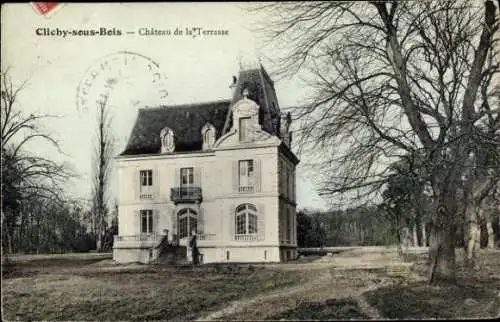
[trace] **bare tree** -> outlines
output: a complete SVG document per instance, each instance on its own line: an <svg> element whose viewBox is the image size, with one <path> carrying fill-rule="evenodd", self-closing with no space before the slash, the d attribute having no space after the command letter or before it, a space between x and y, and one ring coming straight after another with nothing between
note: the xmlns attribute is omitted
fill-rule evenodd
<svg viewBox="0 0 500 322"><path fill-rule="evenodd" d="M32 114L26 115L18 104L18 97L25 87L26 82L16 88L13 84L8 69L1 71L1 127L0 131L1 141L2 207L2 236L6 236L3 244L7 244L9 254L14 250L12 244L15 228L20 224L24 224L19 219L23 206L26 202L36 200L40 202L47 200L61 200L64 195L63 185L73 176L72 172L67 164L61 164L37 154L31 153L27 148L30 143L48 142L60 152L59 143L50 135L45 132L40 125L40 121L55 117L47 114Z"/></svg>
<svg viewBox="0 0 500 322"><path fill-rule="evenodd" d="M500 143L497 139L479 130L477 124L486 114L481 108L486 100L480 93L481 84L492 74L498 72L498 52L493 48L498 36L498 19L494 2L461 1L407 2L392 1L362 2L303 2L259 4L255 10L261 13L268 13L260 31L267 34L272 45L285 54L278 60L282 63L278 73L285 76L303 70L308 72L310 85L317 90L309 105L295 110L295 117L302 121L300 132L300 143L312 153L322 150L314 156L329 173L325 178L325 192L332 195L354 190L363 192L357 196L368 197L377 194L388 179L388 164L404 155L422 155L425 180L431 185L436 207L431 217L429 282L455 279L455 234L457 223L457 197L469 158L478 142ZM487 57L492 57L494 64L488 66ZM498 119L498 109L490 113Z"/></svg>
<svg viewBox="0 0 500 322"><path fill-rule="evenodd" d="M109 210L108 204L109 194L109 180L114 150L115 139L111 131L111 117L108 109L107 96L98 102L97 115L96 145L94 152L94 162L93 193L92 199L93 205L94 232L97 238L97 249L102 252L103 243L102 243L106 230L107 217Z"/></svg>

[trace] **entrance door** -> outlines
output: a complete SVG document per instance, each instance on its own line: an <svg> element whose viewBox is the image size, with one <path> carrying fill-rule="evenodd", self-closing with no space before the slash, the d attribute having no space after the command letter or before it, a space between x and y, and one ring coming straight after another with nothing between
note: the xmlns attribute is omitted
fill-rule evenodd
<svg viewBox="0 0 500 322"><path fill-rule="evenodd" d="M181 210L178 214L178 228L179 238L181 239L185 237L191 236L193 232L197 233L197 224L198 220L196 212L189 208Z"/></svg>

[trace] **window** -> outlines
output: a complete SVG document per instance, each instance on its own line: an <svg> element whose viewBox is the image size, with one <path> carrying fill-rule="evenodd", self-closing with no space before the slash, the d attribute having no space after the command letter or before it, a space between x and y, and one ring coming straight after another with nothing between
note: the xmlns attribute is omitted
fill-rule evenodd
<svg viewBox="0 0 500 322"><path fill-rule="evenodd" d="M290 174L288 166L285 163L285 172L284 170L285 176L285 185L284 187L285 195L288 199L290 197L289 194L289 184Z"/></svg>
<svg viewBox="0 0 500 322"><path fill-rule="evenodd" d="M178 227L179 238L183 238L186 237L191 236L197 232L197 214L191 209L187 208L180 211L178 217L179 222Z"/></svg>
<svg viewBox="0 0 500 322"><path fill-rule="evenodd" d="M208 129L205 131L204 140L205 142L210 143L212 142L213 133L212 132L210 129Z"/></svg>
<svg viewBox="0 0 500 322"><path fill-rule="evenodd" d="M148 209L144 210L140 210L141 231L141 233L144 233L149 234L153 233L153 216L152 211L151 209Z"/></svg>
<svg viewBox="0 0 500 322"><path fill-rule="evenodd" d="M140 173L140 198L143 199L148 199L152 198L152 184L153 186L152 170L141 170Z"/></svg>
<svg viewBox="0 0 500 322"><path fill-rule="evenodd" d="M203 140L203 149L209 149L213 147L215 140L215 128L209 123L205 125L202 130Z"/></svg>
<svg viewBox="0 0 500 322"><path fill-rule="evenodd" d="M239 137L240 141L246 141L249 139L250 135L249 136L250 133L251 117L243 117L239 119Z"/></svg>
<svg viewBox="0 0 500 322"><path fill-rule="evenodd" d="M288 244L289 238L289 231L290 233L289 226L289 214L288 209L285 205L284 220L285 238L285 240Z"/></svg>
<svg viewBox="0 0 500 322"><path fill-rule="evenodd" d="M141 170L140 173L140 178L141 186L152 186L152 170Z"/></svg>
<svg viewBox="0 0 500 322"><path fill-rule="evenodd" d="M250 204L244 204L237 207L235 216L236 236L241 235L253 235L257 234L258 229L258 225L257 210L255 206Z"/></svg>
<svg viewBox="0 0 500 322"><path fill-rule="evenodd" d="M181 168L181 176L180 174L181 182L181 186L192 186L194 183L194 168L190 167L192 168Z"/></svg>
<svg viewBox="0 0 500 322"><path fill-rule="evenodd" d="M280 159L279 165L280 179L280 192L281 194L285 194L285 184L286 176L284 162Z"/></svg>
<svg viewBox="0 0 500 322"><path fill-rule="evenodd" d="M254 189L254 165L253 160L241 160L243 161L239 161L239 192L252 192Z"/></svg>

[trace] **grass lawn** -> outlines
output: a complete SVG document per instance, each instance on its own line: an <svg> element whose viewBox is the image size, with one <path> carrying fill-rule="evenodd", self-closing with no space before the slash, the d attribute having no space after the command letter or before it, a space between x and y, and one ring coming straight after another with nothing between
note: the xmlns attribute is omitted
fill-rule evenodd
<svg viewBox="0 0 500 322"><path fill-rule="evenodd" d="M3 302L2 313L5 320L185 320L202 319L210 315L212 319L231 320L324 320L375 319L489 318L500 316L500 250L482 250L479 255L481 270L469 277L461 267L463 250L457 250L458 283L451 285L430 286L425 281L427 254L412 254L409 258L411 264L406 266L393 261L393 253L386 249L358 249L321 257L316 256L308 260L272 265L213 265L176 267L159 265L116 265L109 259L93 256L70 256L22 258L13 261L8 274L3 276L2 290ZM400 272L394 269L400 266L408 267Z"/></svg>
<svg viewBox="0 0 500 322"><path fill-rule="evenodd" d="M96 265L96 259L83 260L75 258L67 259L58 258L53 260L29 261L14 264L14 272L3 277L3 318L8 320L185 320L197 318L203 312L214 310L233 300L244 297L299 283L303 276L301 272L288 272L244 265L227 266L177 267L137 265L130 269L123 267L114 271L107 271Z"/></svg>

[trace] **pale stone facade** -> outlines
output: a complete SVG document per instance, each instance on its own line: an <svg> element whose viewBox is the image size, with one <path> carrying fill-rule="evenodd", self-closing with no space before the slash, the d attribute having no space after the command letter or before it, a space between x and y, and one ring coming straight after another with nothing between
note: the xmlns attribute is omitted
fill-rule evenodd
<svg viewBox="0 0 500 322"><path fill-rule="evenodd" d="M266 131L259 120L267 120L260 109L267 108L269 113L267 128L273 129L271 107L277 108L276 93L266 93L266 87L274 87L264 70L260 70L257 83L267 97L259 106L250 95L244 83L238 85L242 95L227 102L228 108L223 129L221 121L215 126L204 120L199 135L202 141L199 148L188 147L191 151L178 151L172 146L182 147L183 138L170 124L156 125L163 128L157 133L159 145L158 152L138 153L124 153L118 158L119 192L119 235L115 236L114 259L120 262L137 261L147 263L159 255L154 247L168 231L168 240L183 245L188 245L193 230L197 233L198 246L204 263L215 262L279 262L295 258L297 243L296 229L295 170L298 160L290 149L289 118L274 125L274 130ZM139 112L143 113L174 113L164 108ZM175 113L194 114L194 109L178 108ZM142 121L138 120L134 131L145 131L138 129ZM215 110L208 113L212 116L219 112ZM151 120L157 121L158 117L152 116ZM191 124L181 124L187 128ZM273 102L268 101L271 94Z"/></svg>

